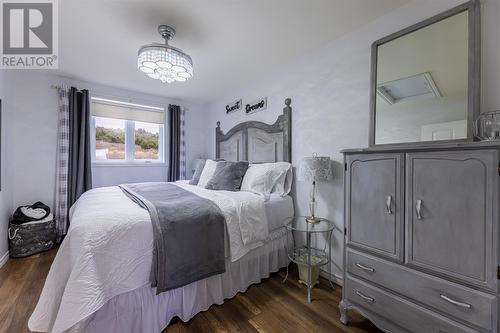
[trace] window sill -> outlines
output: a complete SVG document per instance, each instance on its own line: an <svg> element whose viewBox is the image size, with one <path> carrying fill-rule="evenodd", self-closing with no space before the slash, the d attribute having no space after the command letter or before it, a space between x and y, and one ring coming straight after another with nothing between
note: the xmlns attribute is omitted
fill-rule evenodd
<svg viewBox="0 0 500 333"><path fill-rule="evenodd" d="M106 168L107 167L165 167L169 166L166 163L162 162L92 162L92 167L102 168L102 167Z"/></svg>

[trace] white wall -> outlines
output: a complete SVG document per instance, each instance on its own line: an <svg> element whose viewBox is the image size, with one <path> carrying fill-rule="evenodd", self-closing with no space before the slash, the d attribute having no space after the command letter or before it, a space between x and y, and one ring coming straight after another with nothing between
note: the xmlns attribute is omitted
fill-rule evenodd
<svg viewBox="0 0 500 333"><path fill-rule="evenodd" d="M1 130L1 172L0 177L1 181L0 202L0 267L5 263L8 258L8 243L7 239L8 221L9 215L12 209L12 182L10 178L11 165L9 162L11 157L10 140L8 139L10 134L9 119L9 115L6 111L8 106L5 93L6 82L3 76L0 76L0 99L2 99Z"/></svg>
<svg viewBox="0 0 500 333"><path fill-rule="evenodd" d="M343 192L342 149L364 147L368 145L370 70L370 48L373 41L453 7L464 1L446 0L437 1L427 0L416 0L325 46L321 49L312 51L309 56L291 66L279 69L249 86L229 94L224 99L216 101L210 105L210 112L212 125L219 119L224 132L239 122L249 120L256 120L272 123L282 111L284 98L292 97L292 162L296 167L303 156L310 156L313 152L331 157L335 162L335 180L330 183L319 183L319 193L318 214L334 221L337 227L334 234L333 247L334 259L333 272L337 277L341 276L343 233ZM488 109L500 109L500 47L497 22L500 18L500 6L497 0L487 0L483 2L484 28L484 86L483 105ZM226 115L224 109L226 103L241 97L245 103L262 96L268 96L268 109L259 113L247 116L242 112ZM308 214L307 204L310 184L296 182L294 192L297 214ZM215 138L212 132L210 150L211 157L215 152L214 144Z"/></svg>
<svg viewBox="0 0 500 333"><path fill-rule="evenodd" d="M54 82L55 78L40 71L4 71L7 83L5 96L6 104L5 111L10 119L3 126L10 128L11 132L7 139L8 145L13 148L8 162L12 167L7 177L12 181L12 192L13 202L15 206L41 201L51 206L53 202L55 185L55 162L58 117L57 112L58 105L56 91L50 87Z"/></svg>

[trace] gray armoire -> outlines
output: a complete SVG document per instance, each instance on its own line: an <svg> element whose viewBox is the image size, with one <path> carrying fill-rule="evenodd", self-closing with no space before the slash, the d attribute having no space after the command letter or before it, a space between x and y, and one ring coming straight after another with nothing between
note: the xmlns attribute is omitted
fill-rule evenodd
<svg viewBox="0 0 500 333"><path fill-rule="evenodd" d="M393 332L498 332L498 326L498 230L499 149L492 144L471 143L438 148L394 150L384 151L375 149L345 151L346 240L344 294L341 306L342 320L347 322L346 311L349 307L355 308L382 329Z"/></svg>
<svg viewBox="0 0 500 333"><path fill-rule="evenodd" d="M500 113L480 113L480 62L481 56L480 1L472 0L379 40L372 45L370 121L369 148L345 150L345 230L343 298L340 305L341 321L348 325L348 308L355 308L382 330L389 332L439 333L462 332L499 332L499 229Z"/></svg>

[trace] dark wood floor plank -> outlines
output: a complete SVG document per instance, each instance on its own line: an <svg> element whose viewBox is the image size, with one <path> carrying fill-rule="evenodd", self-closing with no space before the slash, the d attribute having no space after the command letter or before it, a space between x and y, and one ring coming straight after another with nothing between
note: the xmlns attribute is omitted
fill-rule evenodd
<svg viewBox="0 0 500 333"><path fill-rule="evenodd" d="M304 321L300 313L294 313L292 308L283 307L277 302L273 302L271 306L265 311L251 319L251 323L258 328L259 332L274 332L278 331L287 332L311 332L311 323Z"/></svg>
<svg viewBox="0 0 500 333"><path fill-rule="evenodd" d="M225 301L224 305L213 305L206 311L199 313L186 324L177 318L162 333L192 333L196 332L219 333L247 332L251 333L302 332L356 333L379 332L373 324L354 311L349 312L350 325L346 326L340 323L339 318L338 304L341 298L341 288L337 286L333 291L326 279L322 279L319 285L313 289L313 303L308 303L306 298L307 288L297 281L297 270L291 267L291 275L285 284L281 283L285 275L285 269L273 274L259 284L250 286L246 292L237 294L234 298ZM27 322L36 304L51 264L58 250L57 249L22 259L12 259L0 269L0 333L28 333Z"/></svg>
<svg viewBox="0 0 500 333"><path fill-rule="evenodd" d="M10 326L9 331L22 333L25 332L29 332L27 324L31 311L27 312L23 309L34 309L42 289L51 264L55 256L56 252L55 250L42 255L43 254L38 254L34 263L33 261L31 273L32 274L26 275L26 282L23 293L20 295L19 300L16 304L14 312L21 314L16 316ZM24 259L15 259L18 260L26 260Z"/></svg>
<svg viewBox="0 0 500 333"><path fill-rule="evenodd" d="M335 284L333 292L330 284L326 279L320 278L321 283L313 289L312 296L313 301L308 305L318 313L323 314L327 314L336 326L352 333L359 332L381 332L372 323L355 311L349 311L349 326L343 325L340 321L340 314L338 307L342 297L342 288ZM286 292L290 292L290 296L306 302L306 296L307 290L306 286L298 282L297 278L293 278L286 281L292 288L288 288L282 289ZM285 276L285 270L281 270L277 275L273 276L271 282L279 286ZM295 268L291 269L293 275L297 274ZM299 292L291 293L291 291L296 291L300 290Z"/></svg>
<svg viewBox="0 0 500 333"><path fill-rule="evenodd" d="M38 256L32 256L34 257L20 259L16 259L19 264L14 263L10 266L11 272L7 277L0 287L0 298L2 305L0 312L0 332L21 332L27 330L23 328L22 321L28 322L25 318L25 309L28 308L29 299L32 295L26 293L27 286L30 282L30 277L36 275L35 268L37 262Z"/></svg>
<svg viewBox="0 0 500 333"><path fill-rule="evenodd" d="M256 315L260 314L262 311L251 299L247 297L245 293L239 293L235 298L237 301L240 307L244 308L247 312L249 316Z"/></svg>
<svg viewBox="0 0 500 333"><path fill-rule="evenodd" d="M205 324L206 325L210 325L214 332L221 333L226 333L230 332L226 327L225 329L224 323L219 320L211 311L206 311L199 314L197 320L198 321Z"/></svg>
<svg viewBox="0 0 500 333"><path fill-rule="evenodd" d="M314 302L309 304L306 299L305 292L306 292L304 287L304 291L300 290L299 295L293 296L297 291L292 291L288 292L286 286L283 288L281 280L279 284L275 284L276 281L271 280L270 283L262 286L263 288L268 289L272 292L281 287L283 292L278 302L282 305L294 310L300 314L300 318L312 324L311 328L318 332L331 332L333 326L338 326L333 320L331 308L325 307L325 302L313 304ZM317 305L320 309L315 309L312 305ZM342 330L342 327L338 328Z"/></svg>
<svg viewBox="0 0 500 333"><path fill-rule="evenodd" d="M212 310L214 315L224 326L228 331L233 332L238 332L257 333L257 331L248 321L248 317L245 316L235 304L236 299L231 299L226 301L223 305L219 305L213 306Z"/></svg>

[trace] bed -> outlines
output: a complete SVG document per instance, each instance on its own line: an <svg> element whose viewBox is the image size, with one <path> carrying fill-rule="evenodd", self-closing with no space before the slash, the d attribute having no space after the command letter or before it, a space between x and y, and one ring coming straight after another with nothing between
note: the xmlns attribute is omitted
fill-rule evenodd
<svg viewBox="0 0 500 333"><path fill-rule="evenodd" d="M206 311L212 304L222 304L224 299L231 298L289 263L286 253L286 225L294 215L293 201L290 196L271 195L265 198L254 193L244 191L234 192L209 190L180 180L172 185L212 201L219 207L225 218L226 230L224 239L225 255L225 272L208 277L158 294L150 283L153 249L153 229L149 213L133 201L118 187L107 187L94 189L85 193L70 210L70 228L53 262L37 305L27 325L32 331L51 332L161 332L175 316L186 322L201 311ZM224 134L218 121L216 132L216 158L238 161L245 160L257 163L287 161L291 160L291 114L290 99L286 99L282 114L273 125L252 121L239 124ZM242 230L250 231L256 238L245 243Z"/></svg>

